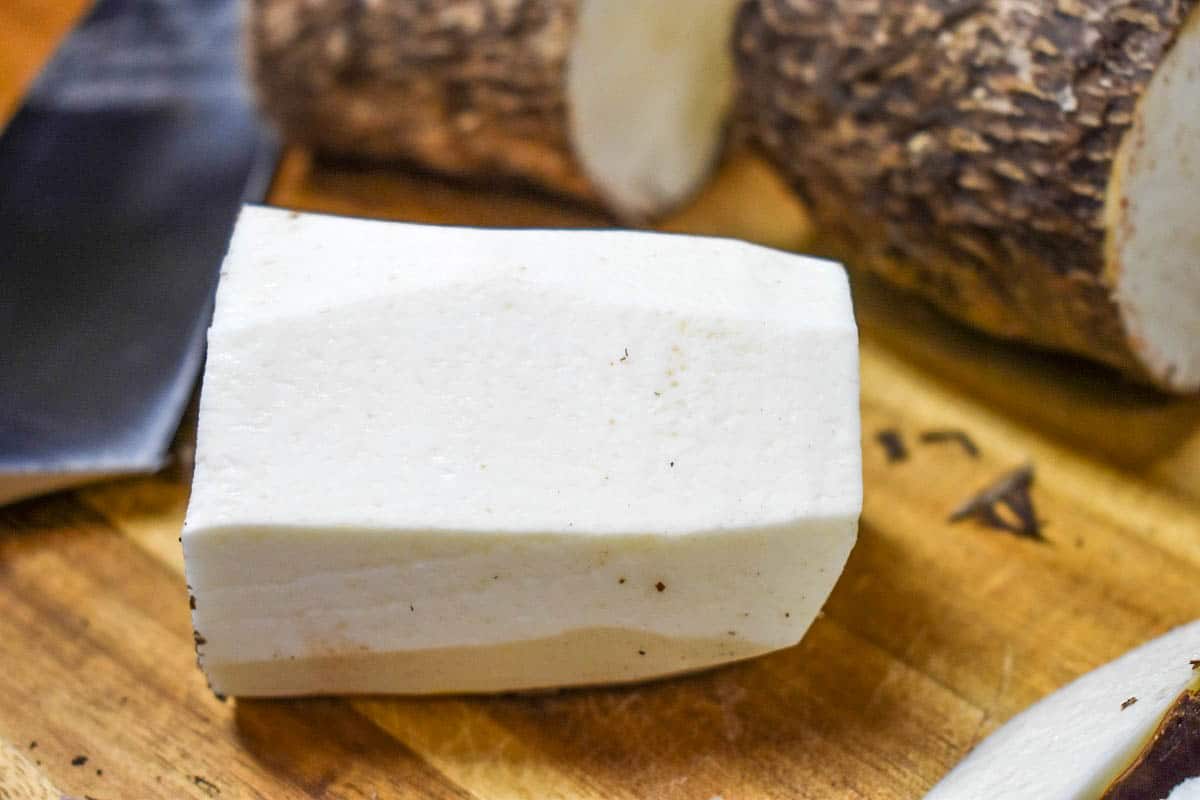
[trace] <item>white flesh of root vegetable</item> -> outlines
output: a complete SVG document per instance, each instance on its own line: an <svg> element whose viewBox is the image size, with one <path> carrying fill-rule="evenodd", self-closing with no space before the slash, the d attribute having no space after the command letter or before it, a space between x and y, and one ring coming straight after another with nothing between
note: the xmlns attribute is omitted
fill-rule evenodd
<svg viewBox="0 0 1200 800"><path fill-rule="evenodd" d="M682 0L648 3L617 3L589 0L581 3L567 71L567 93L574 150L588 176L610 203L627 217L648 217L674 206L694 192L710 174L722 142L733 96L732 27L737 0Z"/></svg>
<svg viewBox="0 0 1200 800"><path fill-rule="evenodd" d="M1182 391L1200 390L1200 156L1200 8L1196 8L1154 76L1141 100L1134 126L1124 138L1107 198L1109 269L1116 273L1111 281L1125 325L1142 359L1169 387Z"/></svg>
<svg viewBox="0 0 1200 800"><path fill-rule="evenodd" d="M183 540L200 661L216 691L238 695L480 692L632 681L694 670L788 646L801 639L834 584L855 540L861 493L856 330L844 273L837 265L729 240L624 231L483 230L364 221L249 207L241 215L220 282L202 394L194 484Z"/></svg>
<svg viewBox="0 0 1200 800"><path fill-rule="evenodd" d="M1200 655L1200 620L1168 633L1087 674L1018 715L984 741L926 796L926 800L1022 800L1026 798L1055 798L1059 800L1099 800L1118 777L1137 760L1171 705L1186 691L1200 689L1200 676L1192 664ZM1179 783L1169 795L1172 800L1197 799L1200 785L1194 776L1200 771L1199 760L1192 778Z"/></svg>

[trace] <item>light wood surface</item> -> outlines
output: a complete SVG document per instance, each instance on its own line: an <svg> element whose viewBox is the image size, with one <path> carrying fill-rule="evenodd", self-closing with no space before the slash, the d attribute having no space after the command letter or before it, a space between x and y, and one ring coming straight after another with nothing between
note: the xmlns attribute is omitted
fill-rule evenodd
<svg viewBox="0 0 1200 800"><path fill-rule="evenodd" d="M219 701L208 692L194 662L178 535L187 498L187 470L181 465L158 476L108 483L0 510L0 800L35 798L585 798L918 798L978 740L1027 704L1138 643L1200 615L1200 401L1158 397L1080 362L988 341L870 283L855 286L862 341L865 507L859 543L822 616L798 647L702 675L629 688L514 697L421 699L369 698L290 701ZM495 225L597 226L608 221L593 211L540 197L388 170L325 164L291 152L278 175L272 201L284 206L414 220ZM805 218L760 161L734 158L713 187L664 227L745 236L780 246L804 246ZM1028 461L1037 469L1033 497L1049 542L1039 543L946 517L960 501L1004 471ZM42 14L36 0L8 0L0 9L0 59L32 52L15 72L0 61L0 107L10 107L70 13ZM978 459L952 444L920 444L922 430L961 428L980 446ZM885 428L898 430L908 446L909 460L890 464L874 435Z"/></svg>
<svg viewBox="0 0 1200 800"><path fill-rule="evenodd" d="M0 120L6 119L14 111L23 93L62 35L88 5L88 0L5 0L0 5Z"/></svg>

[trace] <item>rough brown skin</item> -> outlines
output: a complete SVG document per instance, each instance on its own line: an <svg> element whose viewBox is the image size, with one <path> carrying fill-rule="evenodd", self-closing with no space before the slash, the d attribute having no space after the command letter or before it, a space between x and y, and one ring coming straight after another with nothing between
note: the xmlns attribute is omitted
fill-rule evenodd
<svg viewBox="0 0 1200 800"><path fill-rule="evenodd" d="M952 314L990 332L1088 356L1155 383L1169 384L1171 375L1153 374L1139 356L1139 342L1125 330L1108 281L1115 272L1105 262L1105 207L1117 150L1135 117L1137 102L1197 0L748 0L740 11L735 43L746 125L811 207L828 249L848 262L920 294Z"/></svg>
<svg viewBox="0 0 1200 800"><path fill-rule="evenodd" d="M566 59L575 21L576 0L250 0L248 10L248 58L259 102L287 138L330 153L387 160L404 159L438 171L466 178L512 177L591 202L598 197L569 151L564 84Z"/></svg>

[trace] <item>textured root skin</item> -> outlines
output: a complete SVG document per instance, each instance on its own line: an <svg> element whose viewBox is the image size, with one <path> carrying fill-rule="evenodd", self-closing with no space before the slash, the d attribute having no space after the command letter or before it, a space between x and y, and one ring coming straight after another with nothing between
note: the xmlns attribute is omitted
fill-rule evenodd
<svg viewBox="0 0 1200 800"><path fill-rule="evenodd" d="M1091 357L1142 379L1166 385L1171 375L1154 374L1138 355L1142 345L1124 329L1107 280L1105 210L1117 152L1137 113L1137 103L1197 0L882 0L748 0L740 10L735 43L745 124L811 208L828 248L851 263L926 297L946 311L989 332Z"/></svg>
<svg viewBox="0 0 1200 800"><path fill-rule="evenodd" d="M538 184L555 192L594 202L598 197L569 151L564 71L576 15L576 0L468 0L464 2L415 2L411 0L249 0L247 29L249 64L260 105L287 138L326 152L360 158L409 160L444 173L467 178L490 178L501 175Z"/></svg>

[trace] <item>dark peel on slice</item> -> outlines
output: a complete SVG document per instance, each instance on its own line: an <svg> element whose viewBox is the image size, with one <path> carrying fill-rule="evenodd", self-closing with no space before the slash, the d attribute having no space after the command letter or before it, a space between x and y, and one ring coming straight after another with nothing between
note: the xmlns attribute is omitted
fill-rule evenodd
<svg viewBox="0 0 1200 800"><path fill-rule="evenodd" d="M1101 796L1100 800L1162 800L1187 779L1200 777L1200 690L1189 690L1182 693L1167 711L1151 739L1129 767L1124 770Z"/></svg>

